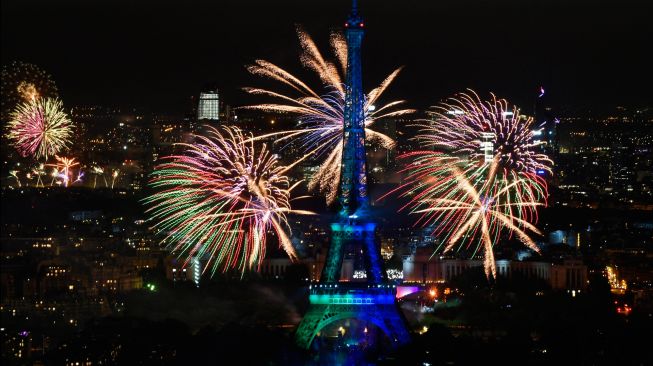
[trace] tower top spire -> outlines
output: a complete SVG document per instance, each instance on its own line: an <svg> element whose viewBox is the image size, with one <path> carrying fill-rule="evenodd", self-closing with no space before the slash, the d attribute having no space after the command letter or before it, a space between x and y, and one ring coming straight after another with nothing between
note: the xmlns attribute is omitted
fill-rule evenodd
<svg viewBox="0 0 653 366"><path fill-rule="evenodd" d="M362 29L364 25L363 21L362 16L359 15L358 10L358 1L356 0L352 0L352 6L351 11L345 24L345 28L350 29Z"/></svg>

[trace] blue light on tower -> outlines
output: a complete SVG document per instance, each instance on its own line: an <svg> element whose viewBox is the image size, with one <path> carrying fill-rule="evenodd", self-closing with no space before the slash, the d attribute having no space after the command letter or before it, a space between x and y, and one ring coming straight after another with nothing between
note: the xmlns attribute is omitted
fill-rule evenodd
<svg viewBox="0 0 653 366"><path fill-rule="evenodd" d="M396 288L388 283L381 258L380 248L376 240L376 223L371 214L367 189L364 112L365 99L362 88L361 47L364 31L364 24L354 0L351 12L345 24L345 36L347 43L347 59L343 132L343 147L339 194L339 209L335 221L331 225L331 240L319 284L310 286L309 300L311 305L296 333L296 341L302 348L309 348L314 337L326 326L336 319L345 318L354 318L372 322L379 327L398 345L408 343L410 337L395 301ZM365 259L365 282L339 283L345 247L349 245L362 249Z"/></svg>
<svg viewBox="0 0 653 366"><path fill-rule="evenodd" d="M367 193L366 158L365 149L365 128L364 124L365 116L364 105L365 101L362 86L361 47L364 32L363 28L364 24L362 18L358 13L357 2L354 0L351 12L345 25L345 33L347 44L347 62L345 92L345 99L342 164L339 202L342 218L353 214L364 213L369 205Z"/></svg>

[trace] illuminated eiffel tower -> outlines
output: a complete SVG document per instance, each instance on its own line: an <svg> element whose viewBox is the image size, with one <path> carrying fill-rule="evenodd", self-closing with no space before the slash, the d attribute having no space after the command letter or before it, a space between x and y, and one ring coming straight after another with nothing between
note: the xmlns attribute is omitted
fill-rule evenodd
<svg viewBox="0 0 653 366"><path fill-rule="evenodd" d="M344 319L358 319L370 322L382 330L396 346L410 342L410 337L395 300L396 287L388 282L380 255L380 248L375 239L376 224L372 218L367 189L366 158L365 144L364 111L365 100L362 87L361 72L361 45L364 32L364 22L357 9L357 1L353 0L352 9L345 26L345 31L348 50L345 92L345 106L343 136L343 150L339 194L340 211L331 227L331 242L319 283L311 285L309 298L310 306L296 333L296 341L299 346L308 349L316 334L329 324ZM367 278L367 282L339 282L345 247L351 245L363 251Z"/></svg>

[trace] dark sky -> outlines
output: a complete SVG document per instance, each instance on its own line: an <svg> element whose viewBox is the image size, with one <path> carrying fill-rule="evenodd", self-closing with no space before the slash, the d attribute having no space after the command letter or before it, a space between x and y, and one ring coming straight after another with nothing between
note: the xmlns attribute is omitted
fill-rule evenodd
<svg viewBox="0 0 653 366"><path fill-rule="evenodd" d="M364 82L367 90L379 82L396 66L405 65L404 71L387 97L408 99L412 106L420 108L430 105L455 92L470 87L480 92L492 91L528 109L539 85L545 85L554 105L568 109L617 105L639 106L653 103L652 82L653 12L648 0L360 0L367 31L363 51ZM66 104L135 105L173 113L183 113L189 96L197 93L206 82L217 82L228 101L238 106L249 101L237 88L262 84L260 80L247 74L243 66L257 58L268 59L301 76L305 76L297 59L298 48L294 24L302 24L326 50L329 30L341 26L348 12L349 0L213 0L209 1L93 0L76 1L62 0L33 1L25 0L2 0L2 63L18 60L35 63L50 72L57 83Z"/></svg>

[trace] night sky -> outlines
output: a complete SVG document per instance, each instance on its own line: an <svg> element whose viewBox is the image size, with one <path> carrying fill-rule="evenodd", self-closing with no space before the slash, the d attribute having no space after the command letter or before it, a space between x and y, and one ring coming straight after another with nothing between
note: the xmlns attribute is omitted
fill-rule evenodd
<svg viewBox="0 0 653 366"><path fill-rule="evenodd" d="M455 92L471 87L480 92L492 91L530 110L539 85L546 87L553 105L570 112L582 108L605 108L616 105L637 106L650 105L653 100L652 86L653 8L646 0L587 1L583 0L400 0L360 0L367 31L364 41L363 66L365 89L370 89L400 64L406 67L386 97L407 99L411 107L424 108ZM137 106L170 113L186 113L187 100L209 82L216 82L227 101L235 105L248 103L248 97L238 90L243 86L263 85L261 80L248 74L243 66L258 58L267 59L302 77L308 76L299 63L295 24L303 25L327 54L329 30L342 26L349 9L349 0L284 0L158 1L50 0L44 1L2 0L2 64L17 60L34 63L50 72L57 83L65 103L69 105L82 104Z"/></svg>

